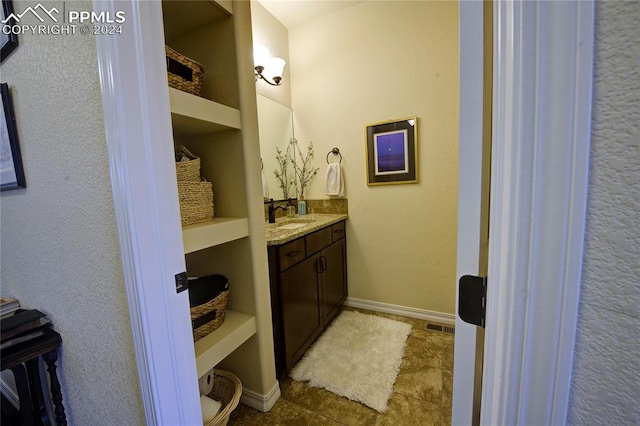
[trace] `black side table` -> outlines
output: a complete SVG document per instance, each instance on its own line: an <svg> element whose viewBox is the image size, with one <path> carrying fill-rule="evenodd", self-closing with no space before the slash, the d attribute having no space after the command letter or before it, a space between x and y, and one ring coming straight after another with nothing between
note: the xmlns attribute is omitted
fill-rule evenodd
<svg viewBox="0 0 640 426"><path fill-rule="evenodd" d="M67 422L64 407L62 403L62 394L56 370L57 350L62 341L61 335L49 328L45 328L44 335L31 340L3 350L1 354L1 370L9 369L13 372L20 402L20 413L22 425L26 426L35 425L51 425L47 412L41 384L38 358L42 356L50 376L51 394L54 407L56 426L66 426Z"/></svg>

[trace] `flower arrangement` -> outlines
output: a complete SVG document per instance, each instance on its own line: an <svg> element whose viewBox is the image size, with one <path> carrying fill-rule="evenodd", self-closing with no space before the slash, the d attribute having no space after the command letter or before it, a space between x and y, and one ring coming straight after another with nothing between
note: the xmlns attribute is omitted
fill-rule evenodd
<svg viewBox="0 0 640 426"><path fill-rule="evenodd" d="M291 157L288 148L285 152L281 151L279 147L276 147L277 154L276 155L276 159L278 163L279 170L274 170L274 173L279 182L279 186L283 192L283 196L285 199L290 198L289 194L289 190L291 186L295 184L295 175L293 180L290 180L288 173L288 165L291 161Z"/></svg>
<svg viewBox="0 0 640 426"><path fill-rule="evenodd" d="M298 198L303 200L305 192L305 189L310 183L313 178L318 172L319 168L313 168L310 163L313 157L313 144L311 141L304 155L294 137L290 143L294 146L293 153L293 157L291 161L294 167L295 177L295 182ZM295 159L299 156L299 160Z"/></svg>

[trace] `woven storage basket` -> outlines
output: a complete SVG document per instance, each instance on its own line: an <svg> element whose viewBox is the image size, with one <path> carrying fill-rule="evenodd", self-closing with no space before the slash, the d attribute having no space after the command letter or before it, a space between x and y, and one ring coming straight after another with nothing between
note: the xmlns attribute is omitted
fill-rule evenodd
<svg viewBox="0 0 640 426"><path fill-rule="evenodd" d="M168 81L169 86L179 90L184 91L199 96L201 91L204 70L201 64L188 58L169 47L165 46L166 50L166 54Z"/></svg>
<svg viewBox="0 0 640 426"><path fill-rule="evenodd" d="M214 387L212 392L207 396L222 403L222 407L215 417L203 426L210 426L227 425L231 412L238 406L242 392L242 385L240 380L233 374L227 371L214 369Z"/></svg>
<svg viewBox="0 0 640 426"><path fill-rule="evenodd" d="M225 290L209 302L190 308L191 318L192 322L210 313L215 312L212 320L198 327L193 329L193 333L194 341L196 341L220 327L224 322L228 298L229 290Z"/></svg>
<svg viewBox="0 0 640 426"><path fill-rule="evenodd" d="M202 182L177 182L180 208L182 226L186 226L212 220L214 216L213 197L212 183L204 181Z"/></svg>
<svg viewBox="0 0 640 426"><path fill-rule="evenodd" d="M175 152L177 181L200 182L200 168L201 162L200 158L191 153L185 146L179 146ZM189 158L189 161L179 161L184 157Z"/></svg>

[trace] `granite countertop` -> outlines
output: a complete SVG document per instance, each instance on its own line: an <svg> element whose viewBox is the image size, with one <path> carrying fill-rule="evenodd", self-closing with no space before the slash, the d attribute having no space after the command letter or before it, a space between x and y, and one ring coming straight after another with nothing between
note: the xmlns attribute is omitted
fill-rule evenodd
<svg viewBox="0 0 640 426"><path fill-rule="evenodd" d="M318 230L348 218L348 214L308 214L306 215L297 215L291 218L287 217L276 218L276 223L265 223L267 244L269 246L280 245Z"/></svg>

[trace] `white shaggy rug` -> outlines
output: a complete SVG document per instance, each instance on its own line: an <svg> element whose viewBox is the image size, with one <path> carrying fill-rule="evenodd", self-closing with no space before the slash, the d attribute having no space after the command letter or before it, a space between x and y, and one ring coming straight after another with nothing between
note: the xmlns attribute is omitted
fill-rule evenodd
<svg viewBox="0 0 640 426"><path fill-rule="evenodd" d="M310 386L324 388L336 394L361 403L379 412L386 413L388 401L391 395L403 357L407 338L411 331L411 325L405 323L376 316L350 311L343 311L319 338L290 373L291 378L297 381L308 381Z"/></svg>

